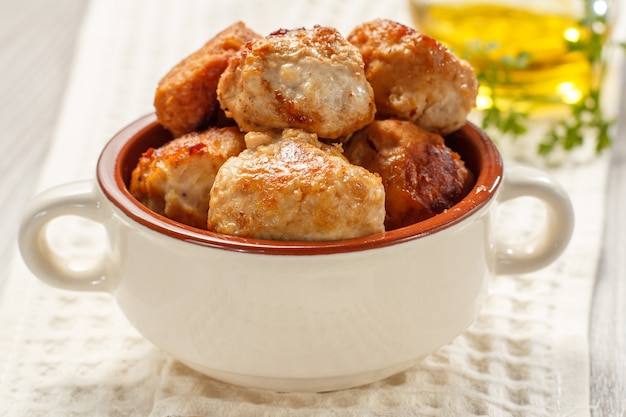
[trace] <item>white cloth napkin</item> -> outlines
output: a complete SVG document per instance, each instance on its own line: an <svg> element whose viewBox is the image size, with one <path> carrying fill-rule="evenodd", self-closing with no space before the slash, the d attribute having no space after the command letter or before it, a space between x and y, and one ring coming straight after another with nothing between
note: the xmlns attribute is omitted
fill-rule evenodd
<svg viewBox="0 0 626 417"><path fill-rule="evenodd" d="M574 201L577 222L573 239L565 254L548 269L522 276L501 276L493 281L487 302L477 321L466 332L410 370L365 387L323 394L305 393L281 394L237 388L211 379L190 370L141 337L120 313L112 297L106 294L67 292L47 287L32 276L17 256L0 304L0 416L152 416L481 416L586 416L590 414L587 328L591 291L600 249L607 162L606 156L579 166L557 168L551 172L565 186ZM114 0L92 0L81 32L74 69L55 140L41 178L39 189L74 180L93 178L97 157L105 142L125 124L152 110L152 98L157 82L171 66L235 20L241 20L262 34L283 27L331 25L346 33L359 22L382 16L411 24L407 1L313 0L248 1ZM503 236L519 236L542 219L542 211L531 201L521 200L502 206L497 228ZM98 238L95 228L83 221L63 225L64 232L55 237L61 250L71 251Z"/></svg>

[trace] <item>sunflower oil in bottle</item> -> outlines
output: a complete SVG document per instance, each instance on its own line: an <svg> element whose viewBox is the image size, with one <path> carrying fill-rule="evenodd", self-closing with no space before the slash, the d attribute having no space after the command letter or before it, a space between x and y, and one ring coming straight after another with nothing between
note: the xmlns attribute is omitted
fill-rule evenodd
<svg viewBox="0 0 626 417"><path fill-rule="evenodd" d="M581 101L601 80L600 57L603 44L607 37L606 15L608 6L605 0L568 0L482 1L410 0L412 17L418 30L447 45L456 55L469 61L474 68L481 85L477 102L478 109L485 109L496 105L500 108L530 113L543 110L553 111Z"/></svg>

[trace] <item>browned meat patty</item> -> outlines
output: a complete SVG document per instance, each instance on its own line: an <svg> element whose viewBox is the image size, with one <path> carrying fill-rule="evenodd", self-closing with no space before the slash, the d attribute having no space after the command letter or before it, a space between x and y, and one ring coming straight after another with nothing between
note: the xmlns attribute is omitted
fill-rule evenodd
<svg viewBox="0 0 626 417"><path fill-rule="evenodd" d="M422 34L407 26L388 20L378 19L357 26L348 37L349 41L357 46L363 57L366 75L374 90L378 118L397 118L409 120L428 130L444 135L456 130L463 126L469 113L474 106L478 89L478 83L472 67L465 61L457 58L445 46L433 39Z"/></svg>
<svg viewBox="0 0 626 417"><path fill-rule="evenodd" d="M210 128L203 132L186 134L169 142L158 149L151 149L143 154L132 174L130 186L130 191L139 201L152 210L169 218L191 226L206 229L207 216L209 207L210 190L218 170L227 159L238 154L245 149L243 134L234 126L224 128Z"/></svg>
<svg viewBox="0 0 626 417"><path fill-rule="evenodd" d="M175 137L208 127L211 121L216 118L219 107L216 92L219 78L228 65L229 58L247 42L260 36L240 22L232 25L214 37L198 50L186 58L169 71L159 82L154 99L154 104L159 122L172 133Z"/></svg>
<svg viewBox="0 0 626 417"><path fill-rule="evenodd" d="M294 129L286 129L278 138L251 132L245 138L252 147L225 162L220 169L211 192L208 226L209 230L239 236L280 240L309 240L326 241L358 237L384 231L384 190L380 177L361 167L350 164L336 147L319 143L317 135Z"/></svg>
<svg viewBox="0 0 626 417"><path fill-rule="evenodd" d="M312 29L280 30L264 38L251 41L232 58L218 85L218 98L227 116L232 117L243 131L265 131L290 127L297 128L316 134L321 138L334 139L344 137L361 128L374 119L375 108L372 89L364 75L363 61L357 49L343 38L336 29L317 26Z"/></svg>
<svg viewBox="0 0 626 417"><path fill-rule="evenodd" d="M345 155L352 162L380 175L384 185L386 197L386 214L385 225L387 230L391 230L421 221L437 214L457 203L469 192L474 183L474 176L465 166L459 155L447 147L442 136L425 130L408 121L388 119L374 122L366 128L355 134L345 148Z"/></svg>

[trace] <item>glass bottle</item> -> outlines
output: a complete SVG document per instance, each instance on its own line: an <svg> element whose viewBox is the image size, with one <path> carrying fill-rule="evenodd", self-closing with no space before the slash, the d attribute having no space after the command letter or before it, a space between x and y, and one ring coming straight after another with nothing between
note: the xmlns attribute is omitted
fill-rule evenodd
<svg viewBox="0 0 626 417"><path fill-rule="evenodd" d="M409 0L413 19L418 30L446 44L454 53L470 62L475 69L481 85L477 105L479 110L494 107L524 113L559 110L582 101L599 90L602 77L602 51L609 32L608 12L609 6L608 0Z"/></svg>

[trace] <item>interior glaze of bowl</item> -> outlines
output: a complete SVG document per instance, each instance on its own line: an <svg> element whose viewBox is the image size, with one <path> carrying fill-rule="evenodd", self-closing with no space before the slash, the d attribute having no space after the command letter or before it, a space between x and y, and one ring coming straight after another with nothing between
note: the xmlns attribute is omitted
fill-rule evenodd
<svg viewBox="0 0 626 417"><path fill-rule="evenodd" d="M457 223L479 210L493 198L501 182L503 172L502 159L494 144L480 129L468 122L460 129L445 137L447 146L460 154L466 165L476 175L476 182L472 190L459 203L437 215L418 223L394 230L358 238L330 242L280 241L236 237L207 231L188 226L154 213L134 198L128 190L131 174L143 152L151 148L157 148L173 138L158 122L154 114L149 114L132 123L117 133L105 147L98 162L97 171L98 183L106 197L125 214L139 223L157 232L179 239L201 245L246 252L282 255L311 255L337 253L364 250L390 245L431 234Z"/></svg>

